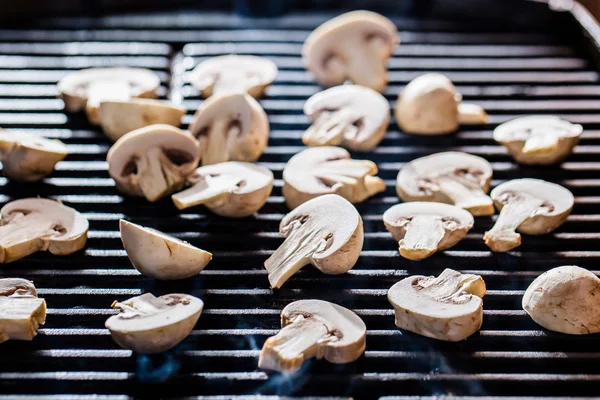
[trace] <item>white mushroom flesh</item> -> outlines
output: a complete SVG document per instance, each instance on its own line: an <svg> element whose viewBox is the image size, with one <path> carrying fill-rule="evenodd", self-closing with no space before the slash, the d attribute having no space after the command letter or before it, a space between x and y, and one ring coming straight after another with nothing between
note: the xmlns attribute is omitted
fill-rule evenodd
<svg viewBox="0 0 600 400"><path fill-rule="evenodd" d="M0 343L9 340L31 340L36 336L39 326L44 324L46 319L46 303L44 299L38 298L36 290L32 282L24 279L6 278L8 279L0 279Z"/></svg>

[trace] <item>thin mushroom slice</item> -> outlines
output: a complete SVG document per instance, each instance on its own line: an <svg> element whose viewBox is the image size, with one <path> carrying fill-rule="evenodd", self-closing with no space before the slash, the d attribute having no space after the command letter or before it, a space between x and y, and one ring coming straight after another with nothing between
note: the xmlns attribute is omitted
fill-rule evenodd
<svg viewBox="0 0 600 400"><path fill-rule="evenodd" d="M521 245L521 235L516 231L531 235L543 235L553 231L563 224L572 210L574 203L574 198L571 192L560 185L536 179L516 179L504 183L492 190L491 195L497 208L500 213L493 228L485 233L484 238L486 245L495 252L506 252Z"/></svg>
<svg viewBox="0 0 600 400"><path fill-rule="evenodd" d="M364 236L362 219L352 204L338 195L324 195L306 202L285 216L280 223L279 233L286 238L283 243L264 263L272 289L280 288L293 274L307 264L312 264L322 272L328 274L341 274L351 269L357 261L362 249Z"/></svg>
<svg viewBox="0 0 600 400"><path fill-rule="evenodd" d="M168 294L157 298L152 293L146 293L140 296L134 297L122 302L113 302L112 308L120 310L119 314L111 316L104 325L109 329L114 341L122 347L139 353L150 354L167 351L183 341L191 332L199 318L203 308L203 301L188 294Z"/></svg>
<svg viewBox="0 0 600 400"><path fill-rule="evenodd" d="M424 157L411 161L402 168L398 174L396 187L398 196L406 202L415 201L440 202L455 205L468 211L475 216L488 215L493 215L494 209L492 199L486 194L489 190L493 171L490 163L480 157L460 152L443 152Z"/></svg>
<svg viewBox="0 0 600 400"><path fill-rule="evenodd" d="M450 248L463 239L474 223L474 218L469 212L458 207L446 204L433 202L410 202L396 205L387 210L382 217L387 229L399 243L399 251L402 256L411 260L422 260L432 255L436 252Z"/></svg>
<svg viewBox="0 0 600 400"><path fill-rule="evenodd" d="M386 186L385 182L374 174L378 171L376 164L368 160L353 160L347 150L337 147L316 147L306 149L292 157L285 166L283 173L284 184L282 192L288 207L293 209L309 200L325 194L338 194L352 203L359 203L376 194L385 190Z"/></svg>
<svg viewBox="0 0 600 400"><path fill-rule="evenodd" d="M480 275L462 274L451 269L445 269L438 277L412 276L404 279L392 286L388 292L388 299L395 311L395 322L398 327L434 339L454 342L464 340L479 330L481 326L483 317L483 303L482 298L486 292L486 286Z"/></svg>
<svg viewBox="0 0 600 400"><path fill-rule="evenodd" d="M46 303L44 299L38 298L36 289L32 282L24 279L16 278L7 278L5 279L0 279L0 343L9 340L26 340L31 341L37 334L39 326L45 324L46 316Z"/></svg>
<svg viewBox="0 0 600 400"><path fill-rule="evenodd" d="M366 347L366 326L362 319L353 312L334 303L318 300L301 300L288 304L281 313L281 331L276 335L267 339L260 354L258 366L262 369L273 370L289 374L296 372L301 368L303 362L313 357L319 359L323 358L332 363L341 364L352 362L359 358L364 352Z"/></svg>

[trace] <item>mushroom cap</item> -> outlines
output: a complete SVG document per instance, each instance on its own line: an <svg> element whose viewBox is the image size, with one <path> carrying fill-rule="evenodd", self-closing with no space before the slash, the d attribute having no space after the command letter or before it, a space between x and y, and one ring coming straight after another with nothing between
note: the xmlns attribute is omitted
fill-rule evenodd
<svg viewBox="0 0 600 400"><path fill-rule="evenodd" d="M0 296L8 296L12 297L25 296L30 296L37 297L37 291L32 281L20 278L4 278L0 280Z"/></svg>

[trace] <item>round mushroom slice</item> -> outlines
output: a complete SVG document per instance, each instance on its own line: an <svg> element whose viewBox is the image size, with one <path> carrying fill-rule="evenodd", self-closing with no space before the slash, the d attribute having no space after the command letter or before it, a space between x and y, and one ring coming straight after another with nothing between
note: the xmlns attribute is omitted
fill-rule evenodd
<svg viewBox="0 0 600 400"><path fill-rule="evenodd" d="M387 229L399 244L399 251L402 256L408 259L417 261L427 258L435 253L452 247L462 239L472 227L474 223L473 216L467 211L458 207L446 204L433 202L410 202L396 205L387 210L382 217Z"/></svg>
<svg viewBox="0 0 600 400"><path fill-rule="evenodd" d="M46 316L46 303L44 299L38 298L36 289L32 282L24 279L16 278L7 278L5 279L0 279L0 343L9 340L26 340L31 341L37 334L39 326L45 324Z"/></svg>
<svg viewBox="0 0 600 400"><path fill-rule="evenodd" d="M216 94L233 93L246 93L255 98L261 97L266 89L275 79L279 70L273 61L262 57L246 55L236 55L232 54L210 58L198 64L194 70L189 74L189 81L196 89L200 91L202 96L206 98Z"/></svg>
<svg viewBox="0 0 600 400"><path fill-rule="evenodd" d="M310 97L304 106L304 113L312 119L313 123L309 129L304 132L302 139L304 144L308 146L341 146L356 151L372 151L379 143L385 134L389 121L389 104L383 96L374 90L356 85L344 85L325 90Z"/></svg>
<svg viewBox="0 0 600 400"><path fill-rule="evenodd" d="M337 195L325 195L308 201L286 215L281 221L279 230L280 234L286 238L283 243L264 263L272 289L280 288L293 274L307 264L312 264L322 272L328 274L341 274L351 269L357 261L362 249L364 236L362 219L353 205L343 198Z"/></svg>
<svg viewBox="0 0 600 400"><path fill-rule="evenodd" d="M521 235L516 231L531 235L543 235L553 231L563 224L572 210L574 203L574 198L571 192L560 185L536 179L516 179L504 183L492 190L491 197L500 213L493 228L485 233L484 238L486 245L495 252L506 252L521 245Z"/></svg>
<svg viewBox="0 0 600 400"><path fill-rule="evenodd" d="M211 97L199 107L190 126L190 131L199 141L199 145L202 165L209 165L227 161L239 161L254 162L261 156L266 148L269 134L269 123L265 112L256 100L246 94L235 93Z"/></svg>
<svg viewBox="0 0 600 400"><path fill-rule="evenodd" d="M354 11L339 16L326 22L313 31L305 41L302 51L303 62L306 68L312 72L320 85L328 87L342 84L347 80L380 92L384 90L387 83L387 75L386 64L399 40L396 27L390 20L379 14L367 11Z"/></svg>
<svg viewBox="0 0 600 400"><path fill-rule="evenodd" d="M193 137L184 131L169 125L154 125L133 131L120 138L110 149L107 156L110 176L115 180L117 189L128 195L135 196L144 196L147 200L152 202L181 189L184 185L186 177L194 171L198 164L200 155L197 142Z"/></svg>
<svg viewBox="0 0 600 400"><path fill-rule="evenodd" d="M241 218L252 215L265 204L272 190L274 178L272 173L269 169L255 164L232 161L201 167L196 170L187 180L194 185L188 189L173 195L172 199L177 208L181 210L198 205L203 204L214 213L224 217Z"/></svg>
<svg viewBox="0 0 600 400"><path fill-rule="evenodd" d="M482 298L486 292L486 286L480 275L462 274L451 269L445 269L439 277L413 276L404 279L392 286L388 292L388 299L395 311L395 322L398 327L434 339L454 342L464 340L479 330L481 326L483 317L483 305Z"/></svg>
<svg viewBox="0 0 600 400"><path fill-rule="evenodd" d="M377 172L377 165L370 160L354 160L350 158L350 154L344 149L337 147L317 147L306 149L292 157L285 166L283 173L284 184L282 191L288 207L292 209L309 200L325 194L338 194L352 203L359 203L376 194L385 190L386 186L385 182L378 177L374 176Z"/></svg>
<svg viewBox="0 0 600 400"><path fill-rule="evenodd" d="M417 201L438 202L452 204L465 209L475 216L488 215L493 215L494 209L492 199L486 194L489 190L493 171L490 163L480 157L460 152L443 152L424 157L411 161L402 168L398 174L396 187L398 196L406 202Z"/></svg>
<svg viewBox="0 0 600 400"><path fill-rule="evenodd" d="M352 362L359 358L364 352L366 347L366 326L362 319L353 312L334 303L318 300L301 300L288 304L281 313L281 331L276 335L267 339L260 354L258 366L262 369L273 370L289 374L296 372L300 369L304 361L313 357L317 359L325 358L329 362L336 364L342 364Z"/></svg>
<svg viewBox="0 0 600 400"><path fill-rule="evenodd" d="M462 97L456 90L453 84L446 76L435 73L430 73L418 77L411 81L399 95L395 108L395 115L399 128L408 133L426 135L439 135L452 133L458 129L459 124L484 124L487 120L487 115L483 108L474 104L462 103Z"/></svg>
<svg viewBox="0 0 600 400"><path fill-rule="evenodd" d="M156 297L150 293L146 293L140 296L134 297L122 302L114 302L111 307L122 311L118 314L112 316L106 321L105 325L110 331L113 340L122 347L139 353L150 354L167 351L183 341L191 332L199 318L203 308L203 301L188 294L172 294Z"/></svg>
<svg viewBox="0 0 600 400"><path fill-rule="evenodd" d="M494 131L494 140L504 145L515 160L521 164L538 165L547 165L561 162L569 156L579 141L583 129L581 125L571 123L554 116L544 116L540 115L518 118L500 125Z"/></svg>
<svg viewBox="0 0 600 400"><path fill-rule="evenodd" d="M579 335L596 333L600 332L600 279L593 273L577 266L562 266L550 270L537 277L526 290L522 302L522 307L536 323L547 329L567 334Z"/></svg>

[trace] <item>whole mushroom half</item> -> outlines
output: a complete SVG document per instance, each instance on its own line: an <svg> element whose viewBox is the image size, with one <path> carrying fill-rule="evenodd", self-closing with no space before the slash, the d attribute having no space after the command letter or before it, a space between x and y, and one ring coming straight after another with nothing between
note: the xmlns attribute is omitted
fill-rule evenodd
<svg viewBox="0 0 600 400"><path fill-rule="evenodd" d="M312 72L320 85L328 87L342 84L347 80L380 92L384 90L387 83L387 73L386 66L388 58L392 55L394 47L399 43L398 33L395 25L390 20L379 14L367 11L354 11L339 16L326 22L313 31L305 41L302 51L303 62L306 68Z"/></svg>
<svg viewBox="0 0 600 400"><path fill-rule="evenodd" d="M135 196L144 196L147 200L152 202L179 190L184 186L186 177L193 173L198 164L200 155L197 142L193 137L184 131L169 125L154 125L133 131L120 138L110 149L107 156L107 161L109 165L109 175L115 180L117 189L128 195Z"/></svg>
<svg viewBox="0 0 600 400"><path fill-rule="evenodd" d="M210 97L198 109L190 126L190 131L199 141L199 145L202 165L209 165L227 161L239 161L254 162L261 156L266 148L269 134L269 123L265 112L256 100L247 94L234 93Z"/></svg>
<svg viewBox="0 0 600 400"><path fill-rule="evenodd" d="M307 264L312 264L322 272L328 274L340 274L346 272L352 268L358 260L363 244L364 236L362 219L353 205L343 198L337 195L324 195L306 202L287 214L281 221L279 230L280 234L286 238L283 243L264 263L272 289L280 288L293 274Z"/></svg>
<svg viewBox="0 0 600 400"><path fill-rule="evenodd" d="M174 347L185 339L191 332L199 318L203 308L203 301L188 294L168 294L157 298L152 293L146 293L140 296L134 297L122 302L114 301L112 308L120 310L119 314L111 316L104 324L110 331L112 337L121 347L145 354L152 354L166 351Z"/></svg>
<svg viewBox="0 0 600 400"><path fill-rule="evenodd" d="M281 330L277 335L267 339L260 354L258 366L262 369L273 370L290 374L298 371L305 360L312 358L320 359L324 358L331 363L340 364L352 362L359 358L364 352L366 347L366 326L362 319L353 312L334 303L318 300L301 300L288 304L281 313Z"/></svg>
<svg viewBox="0 0 600 400"><path fill-rule="evenodd" d="M402 256L411 260L421 260L430 256L436 252L450 248L463 239L474 223L474 218L468 211L452 205L434 202L410 202L396 205L387 210L382 217L387 229L399 243L399 251Z"/></svg>
<svg viewBox="0 0 600 400"><path fill-rule="evenodd" d="M522 307L536 323L547 329L561 333L578 335L596 333L600 332L600 279L593 273L577 266L562 266L550 270L537 277L526 290L522 302Z"/></svg>
<svg viewBox="0 0 600 400"><path fill-rule="evenodd" d="M350 158L350 154L344 149L337 147L317 147L306 149L292 157L285 166L283 173L284 184L282 192L288 207L292 209L309 200L325 194L338 194L352 203L359 203L376 194L385 190L386 186L385 182L378 177L374 176L378 170L376 164L368 160L354 160Z"/></svg>
<svg viewBox="0 0 600 400"><path fill-rule="evenodd" d="M578 124L572 124L555 116L535 116L521 117L502 124L494 130L494 140L504 145L515 160L521 164L538 165L545 165L559 163L569 156L579 141L583 128Z"/></svg>
<svg viewBox="0 0 600 400"><path fill-rule="evenodd" d="M415 333L435 339L454 342L464 340L479 330L482 324L483 314L483 303L482 298L486 292L485 282L479 275L463 274L451 269L445 269L439 277L413 276L404 279L392 286L388 292L388 299L395 311L395 322L398 327Z"/></svg>
<svg viewBox="0 0 600 400"><path fill-rule="evenodd" d="M396 187L398 196L406 202L416 201L439 202L453 204L468 211L475 216L491 215L495 212L492 199L486 194L489 190L493 171L490 163L480 157L460 152L443 152L424 157L411 161L402 168L398 174Z"/></svg>
<svg viewBox="0 0 600 400"><path fill-rule="evenodd" d="M5 279L0 279L0 343L9 340L26 340L30 341L36 336L39 326L45 324L46 316L46 303L44 299L38 298L36 289L32 282L24 279L16 278L7 278Z"/></svg>
<svg viewBox="0 0 600 400"><path fill-rule="evenodd" d="M172 196L172 200L179 210L202 204L216 214L227 217L240 218L250 216L260 209L266 202L272 190L274 178L272 172L265 167L249 163L232 161L205 166L198 168L195 173L189 176L188 180L193 186Z"/></svg>
<svg viewBox="0 0 600 400"><path fill-rule="evenodd" d="M305 132L302 137L303 143L308 146L341 146L356 151L372 151L384 137L389 121L389 105L386 99L379 93L369 88L356 85L342 85L325 90L314 95L308 99L304 106L304 113L313 120L313 124Z"/></svg>
<svg viewBox="0 0 600 400"><path fill-rule="evenodd" d="M446 76L435 73L429 73L418 77L411 81L399 95L395 108L395 114L398 125L404 132L425 135L438 135L452 133L458 129L459 124L484 124L487 120L487 114L482 108L474 104L462 103L462 97L456 90L453 84Z"/></svg>
<svg viewBox="0 0 600 400"><path fill-rule="evenodd" d="M521 235L516 231L531 235L543 235L553 231L563 224L571 212L574 204L574 198L571 192L560 185L536 179L516 179L504 183L492 190L491 195L497 208L500 213L493 228L485 233L484 238L486 245L495 252L506 252L521 245Z"/></svg>
<svg viewBox="0 0 600 400"><path fill-rule="evenodd" d="M47 251L56 255L67 255L82 249L86 244L89 225L88 220L77 211L56 201L38 198L27 198L10 202L0 209L2 219L0 223L0 263L8 263L22 258L38 251Z"/></svg>

